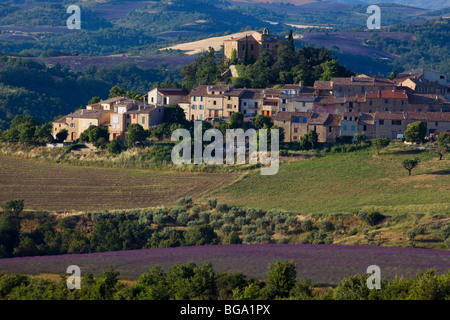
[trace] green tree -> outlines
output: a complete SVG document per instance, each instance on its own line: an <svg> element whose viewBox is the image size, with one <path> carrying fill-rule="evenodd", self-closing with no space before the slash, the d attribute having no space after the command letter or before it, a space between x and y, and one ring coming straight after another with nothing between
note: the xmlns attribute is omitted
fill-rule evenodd
<svg viewBox="0 0 450 320"><path fill-rule="evenodd" d="M376 138L378 139L374 139L372 142L373 147L377 150L377 154L380 154L381 150L388 146L390 142L390 140L386 138Z"/></svg>
<svg viewBox="0 0 450 320"><path fill-rule="evenodd" d="M15 200L11 200L4 203L1 207L5 213L7 213L17 216L23 211L24 207L24 200L22 199L13 199Z"/></svg>
<svg viewBox="0 0 450 320"><path fill-rule="evenodd" d="M269 264L268 272L268 276L266 280L266 288L265 288L268 299L284 298L288 298L290 292L295 285L296 279L296 267L294 261L277 261L273 264Z"/></svg>
<svg viewBox="0 0 450 320"><path fill-rule="evenodd" d="M196 226L190 226L187 230L184 235L186 245L189 246L207 245L212 244L218 244L219 240L217 235L212 227L208 225L198 225Z"/></svg>
<svg viewBox="0 0 450 320"><path fill-rule="evenodd" d="M300 147L304 150L309 150L314 149L318 147L318 135L316 132L316 131L311 130L301 137L300 142Z"/></svg>
<svg viewBox="0 0 450 320"><path fill-rule="evenodd" d="M176 124L187 125L186 115L185 114L183 109L177 105L173 105L165 107L164 112L164 123L172 124Z"/></svg>
<svg viewBox="0 0 450 320"><path fill-rule="evenodd" d="M134 287L140 292L137 296L138 299L147 300L167 300L171 298L171 294L169 285L165 274L160 266L155 266L147 272L141 275L138 280Z"/></svg>
<svg viewBox="0 0 450 320"><path fill-rule="evenodd" d="M258 114L260 115L256 115L254 119L254 125L257 130L261 129L264 127L270 128L273 126L273 122L271 117L267 115L262 115Z"/></svg>
<svg viewBox="0 0 450 320"><path fill-rule="evenodd" d="M138 143L144 143L146 140L148 136L148 131L144 130L142 126L138 124L132 124L128 126L128 132L126 135L125 139L127 143L127 146L131 147L136 145Z"/></svg>
<svg viewBox="0 0 450 320"><path fill-rule="evenodd" d="M337 287L333 291L333 300L364 300L368 299L370 293L370 289L368 289L367 284L367 277L360 274L349 277L345 277L344 280L340 281Z"/></svg>
<svg viewBox="0 0 450 320"><path fill-rule="evenodd" d="M122 87L118 86L113 86L115 87L112 87L109 94L109 98L122 97L126 96L126 92Z"/></svg>
<svg viewBox="0 0 450 320"><path fill-rule="evenodd" d="M235 112L230 115L230 119L229 128L231 129L235 129L242 128L243 126L244 121L244 117L242 113L240 112Z"/></svg>
<svg viewBox="0 0 450 320"><path fill-rule="evenodd" d="M106 146L107 149L110 153L115 154L119 154L123 150L123 146L122 143L116 140L112 140L114 141L110 141Z"/></svg>
<svg viewBox="0 0 450 320"><path fill-rule="evenodd" d="M97 96L96 96L94 97L93 97L89 100L88 105L90 105L98 103L101 101L101 98Z"/></svg>
<svg viewBox="0 0 450 320"><path fill-rule="evenodd" d="M238 61L237 56L237 50L233 48L231 52L231 55L229 63L231 65L236 65Z"/></svg>
<svg viewBox="0 0 450 320"><path fill-rule="evenodd" d="M418 159L406 159L402 161L403 168L404 167L408 172L410 177L411 174L411 172L420 162L420 160Z"/></svg>
<svg viewBox="0 0 450 320"><path fill-rule="evenodd" d="M63 142L67 139L68 135L68 131L67 129L63 129L59 131L56 135L56 141L59 142Z"/></svg>
<svg viewBox="0 0 450 320"><path fill-rule="evenodd" d="M437 136L437 143L435 151L439 156L440 157L439 160L443 160L442 159L445 153L449 151L450 149L449 144L450 146L450 134L446 133L442 133Z"/></svg>
<svg viewBox="0 0 450 320"><path fill-rule="evenodd" d="M427 130L426 124L420 121L416 121L418 122L411 123L407 125L407 128L404 133L405 140L409 142L417 143L422 143L425 139L425 137Z"/></svg>
<svg viewBox="0 0 450 320"><path fill-rule="evenodd" d="M321 73L320 78L319 80L324 81L328 81L332 79L330 78L337 77L348 77L353 75L354 74L345 67L340 65L337 60L330 60L332 61L327 61L317 66L317 73Z"/></svg>

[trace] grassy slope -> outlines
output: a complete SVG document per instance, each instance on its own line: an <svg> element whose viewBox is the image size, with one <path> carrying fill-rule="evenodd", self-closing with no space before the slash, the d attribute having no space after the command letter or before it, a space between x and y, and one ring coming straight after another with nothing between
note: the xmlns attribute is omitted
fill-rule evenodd
<svg viewBox="0 0 450 320"><path fill-rule="evenodd" d="M430 150L414 154L397 144L378 155L371 149L347 154L334 154L308 161L286 163L281 165L278 174L273 176L261 176L258 171L249 174L238 182L215 193L217 199L233 204L266 209L277 208L304 213L350 213L362 209L379 210L385 213L450 213L450 159L439 161ZM408 177L407 172L401 165L402 159L419 157L423 161L413 172L412 176Z"/></svg>

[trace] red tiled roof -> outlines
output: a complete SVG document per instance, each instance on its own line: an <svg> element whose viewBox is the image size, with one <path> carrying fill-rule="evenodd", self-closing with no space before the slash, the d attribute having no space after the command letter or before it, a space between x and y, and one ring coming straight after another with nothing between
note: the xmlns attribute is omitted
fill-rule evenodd
<svg viewBox="0 0 450 320"><path fill-rule="evenodd" d="M323 125L327 122L330 115L331 114L325 113L314 113L311 117L308 122L308 124L317 125Z"/></svg>
<svg viewBox="0 0 450 320"><path fill-rule="evenodd" d="M181 96L185 96L189 94L185 92L184 93L183 89L177 88L160 88L162 89L158 89L158 93L159 92L164 95Z"/></svg>
<svg viewBox="0 0 450 320"><path fill-rule="evenodd" d="M407 99L408 97L405 92L406 91L401 91L383 90L379 90L376 92L372 92L367 94L366 97L372 99L380 98L381 99Z"/></svg>
<svg viewBox="0 0 450 320"><path fill-rule="evenodd" d="M450 104L450 103L443 95L439 94L429 94L410 93L408 96L409 103L414 104Z"/></svg>
<svg viewBox="0 0 450 320"><path fill-rule="evenodd" d="M374 115L374 119L377 120L405 120L405 113L403 112L376 112Z"/></svg>

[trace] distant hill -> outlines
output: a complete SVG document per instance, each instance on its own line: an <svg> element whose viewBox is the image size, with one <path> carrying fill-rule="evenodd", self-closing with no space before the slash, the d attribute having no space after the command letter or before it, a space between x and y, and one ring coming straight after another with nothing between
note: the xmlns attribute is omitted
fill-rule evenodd
<svg viewBox="0 0 450 320"><path fill-rule="evenodd" d="M441 9L446 7L450 7L450 0L434 0L430 1L416 0L328 0L330 1L349 4L356 5L354 4L375 5L381 3L390 3L397 4L414 7L428 9Z"/></svg>

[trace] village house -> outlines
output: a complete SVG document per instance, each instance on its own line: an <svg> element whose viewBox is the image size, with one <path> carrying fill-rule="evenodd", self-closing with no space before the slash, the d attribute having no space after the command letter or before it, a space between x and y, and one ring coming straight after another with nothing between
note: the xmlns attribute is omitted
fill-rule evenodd
<svg viewBox="0 0 450 320"><path fill-rule="evenodd" d="M163 105L161 106L177 105L184 97L188 95L183 89L179 88L155 88L150 91L145 95L144 94L144 99L147 98L147 103L150 105Z"/></svg>
<svg viewBox="0 0 450 320"><path fill-rule="evenodd" d="M273 118L275 126L283 128L285 136L284 138L284 142L292 142L299 141L302 136L308 132L308 122L314 113L310 112L279 112Z"/></svg>
<svg viewBox="0 0 450 320"><path fill-rule="evenodd" d="M67 130L69 134L65 142L71 142L77 140L80 136L83 131L84 131L92 125L99 126L107 126L109 125L111 110L95 110L80 109L72 113L53 122L53 136L56 137L56 134L63 129Z"/></svg>

